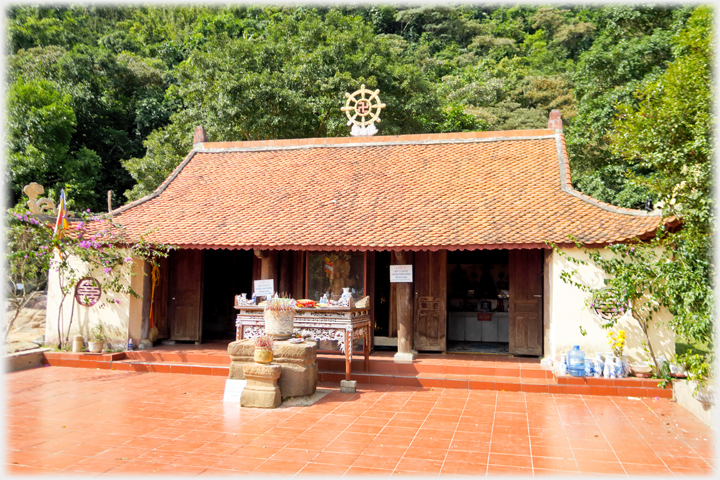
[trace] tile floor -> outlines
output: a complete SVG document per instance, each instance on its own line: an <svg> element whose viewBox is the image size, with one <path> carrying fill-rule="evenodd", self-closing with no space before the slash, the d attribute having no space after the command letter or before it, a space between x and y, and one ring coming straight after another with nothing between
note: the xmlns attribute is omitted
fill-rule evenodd
<svg viewBox="0 0 720 480"><path fill-rule="evenodd" d="M368 386L355 395L338 393L336 384L321 385L334 391L310 407L287 407L270 410L249 409L222 402L225 381L222 377L49 367L6 374L6 469L12 474L117 475L268 475L400 475L423 476L450 475L480 476L513 475L539 476L582 475L714 475L715 455L713 432L680 406L665 399L615 397L404 387L382 385Z"/></svg>

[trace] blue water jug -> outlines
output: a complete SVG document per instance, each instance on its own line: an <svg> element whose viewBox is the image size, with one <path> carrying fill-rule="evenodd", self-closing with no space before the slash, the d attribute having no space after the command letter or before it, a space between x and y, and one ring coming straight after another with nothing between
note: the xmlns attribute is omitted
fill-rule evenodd
<svg viewBox="0 0 720 480"><path fill-rule="evenodd" d="M585 373L585 353L581 350L580 350L578 345L575 345L572 350L568 354L568 373L573 376L583 376Z"/></svg>

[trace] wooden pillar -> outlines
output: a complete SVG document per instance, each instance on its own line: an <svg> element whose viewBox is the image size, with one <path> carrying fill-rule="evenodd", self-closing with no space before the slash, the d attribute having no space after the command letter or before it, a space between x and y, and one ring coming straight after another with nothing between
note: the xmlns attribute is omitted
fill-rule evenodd
<svg viewBox="0 0 720 480"><path fill-rule="evenodd" d="M277 275L278 253L277 249L272 251L255 249L254 252L255 256L261 260L260 273L260 279L264 280L267 279L274 279L274 285L276 292L279 286Z"/></svg>
<svg viewBox="0 0 720 480"><path fill-rule="evenodd" d="M413 288L413 283L396 283L395 294L395 309L397 317L398 351L394 358L395 363L412 363L414 358L412 349L413 327L413 307L414 303ZM394 252L398 265L412 265L412 252L406 252Z"/></svg>

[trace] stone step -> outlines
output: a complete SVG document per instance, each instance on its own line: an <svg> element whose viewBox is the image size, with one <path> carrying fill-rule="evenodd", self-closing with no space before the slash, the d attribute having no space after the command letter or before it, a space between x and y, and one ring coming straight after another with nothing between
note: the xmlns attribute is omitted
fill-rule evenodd
<svg viewBox="0 0 720 480"><path fill-rule="evenodd" d="M428 360L422 359L415 359L412 364L395 363L393 357L379 357L370 355L370 372L376 374L411 376L422 374L450 375L473 375L547 379L554 378L552 370L539 366L539 362L499 361ZM341 373L345 371L345 359L343 355L318 354L318 367L321 371ZM363 370L364 360L362 356L354 356L352 363L352 371L359 371Z"/></svg>
<svg viewBox="0 0 720 480"><path fill-rule="evenodd" d="M505 391L644 397L672 398L672 388L658 388L658 380L635 378L612 379L588 377L556 376L551 370L542 368L537 363L491 362L465 362L454 360L419 360L411 364L395 364L392 357L371 358L369 372L365 372L362 357L355 357L352 363L352 379L361 384L378 384L438 388L479 389ZM81 368L95 368L142 372L171 373L224 376L228 378L230 357L226 354L202 354L142 351L106 354L43 352L43 361L45 365ZM345 361L342 355L318 354L318 381L338 383L345 378Z"/></svg>
<svg viewBox="0 0 720 480"><path fill-rule="evenodd" d="M614 396L673 398L672 388L657 388L658 380L632 378L616 379L573 377L574 383L568 383L559 379L550 379L473 375L433 374L395 375L366 372L353 368L351 378L361 384L385 384L417 387L471 389L505 391L518 391L538 393L552 393ZM329 371L319 371L317 381L330 382L338 382L345 379L344 373ZM587 380L587 382L580 383L576 380Z"/></svg>
<svg viewBox="0 0 720 480"><path fill-rule="evenodd" d="M230 365L230 355L226 352L218 352L217 354L199 353L181 353L173 352L133 350L133 351L124 352L127 359L136 361L155 362L185 362L197 364Z"/></svg>
<svg viewBox="0 0 720 480"><path fill-rule="evenodd" d="M229 376L229 363L224 365L211 363L179 361L175 362L167 361L148 361L126 358L126 352L107 354L45 352L43 356L44 365L80 368L94 368L129 371L164 373L175 373L226 376Z"/></svg>

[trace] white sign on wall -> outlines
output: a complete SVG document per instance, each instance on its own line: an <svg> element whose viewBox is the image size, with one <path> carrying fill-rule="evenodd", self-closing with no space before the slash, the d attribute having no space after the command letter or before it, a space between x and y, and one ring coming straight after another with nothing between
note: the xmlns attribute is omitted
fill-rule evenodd
<svg viewBox="0 0 720 480"><path fill-rule="evenodd" d="M273 279L268 279L264 280L254 280L254 292L257 297L273 295L274 293L274 283Z"/></svg>
<svg viewBox="0 0 720 480"><path fill-rule="evenodd" d="M390 265L390 283L413 283L412 265Z"/></svg>
<svg viewBox="0 0 720 480"><path fill-rule="evenodd" d="M230 379L226 379L226 382L224 394L223 401L240 402L241 394L245 387L248 380Z"/></svg>

